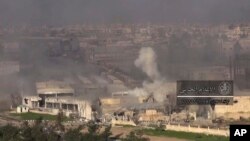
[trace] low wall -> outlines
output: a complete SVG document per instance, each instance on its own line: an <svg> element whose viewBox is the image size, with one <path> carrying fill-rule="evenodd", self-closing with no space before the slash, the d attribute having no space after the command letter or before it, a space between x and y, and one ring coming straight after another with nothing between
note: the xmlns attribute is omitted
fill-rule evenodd
<svg viewBox="0 0 250 141"><path fill-rule="evenodd" d="M167 124L165 130L181 131L186 132L200 133L213 135L228 136L229 136L229 128L228 130L222 129L212 129L208 127L208 128L192 127L189 125L190 126L174 125Z"/></svg>
<svg viewBox="0 0 250 141"><path fill-rule="evenodd" d="M133 121L129 120L131 121L122 120L118 120L112 119L111 124L114 125L127 125L136 126L136 125Z"/></svg>

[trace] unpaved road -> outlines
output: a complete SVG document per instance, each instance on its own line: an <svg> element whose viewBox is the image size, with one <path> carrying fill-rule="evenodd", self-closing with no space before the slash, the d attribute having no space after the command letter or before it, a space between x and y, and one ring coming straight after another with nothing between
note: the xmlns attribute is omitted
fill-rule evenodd
<svg viewBox="0 0 250 141"><path fill-rule="evenodd" d="M111 132L112 130L113 136L117 136L124 137L130 132L134 130L133 128L123 127L112 127ZM144 137L148 137L150 140L151 141L189 141L184 139L179 139L170 137L166 137L152 136L144 135Z"/></svg>

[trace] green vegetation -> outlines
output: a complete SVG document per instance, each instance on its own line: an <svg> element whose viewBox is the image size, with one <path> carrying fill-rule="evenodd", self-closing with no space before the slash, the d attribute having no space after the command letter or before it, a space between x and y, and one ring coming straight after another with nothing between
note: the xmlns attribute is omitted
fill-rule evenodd
<svg viewBox="0 0 250 141"><path fill-rule="evenodd" d="M28 122L23 122L23 123L20 128L12 125L8 125L0 127L0 141L61 141L61 138L57 131L61 132L64 130L60 130L58 123L51 125L42 122L43 118L39 117L33 126L29 125ZM60 114L57 116L61 116Z"/></svg>
<svg viewBox="0 0 250 141"><path fill-rule="evenodd" d="M27 122L24 122L21 127L16 127L11 125L7 125L0 128L0 141L107 141L112 134L110 130L112 126L108 126L103 130L101 130L101 126L97 125L93 122L89 122L86 126L80 126L74 129L70 129L66 131L64 127L60 122L60 118L57 118L56 124L50 125L47 123L43 123L40 119L36 120L35 125L32 126L27 124ZM135 130L129 133L126 137L121 139L123 141L149 141L148 138L143 137L144 134L152 136L172 137L176 138L185 139L192 141L229 141L228 137L208 135L203 134L183 132L171 131L166 131L159 129L141 129L139 130ZM83 130L88 132L82 132Z"/></svg>
<svg viewBox="0 0 250 141"><path fill-rule="evenodd" d="M44 114L28 113L24 113L22 114L12 114L15 116L19 116L23 119L35 119L35 125L30 125L26 122L23 123L21 127L16 127L11 125L7 125L0 128L0 141L98 141L107 141L112 134L110 130L112 126L108 126L103 130L101 130L102 126L98 125L93 122L90 122L83 126L79 126L78 128L74 129L70 129L66 131L64 126L62 122L65 118L61 112L56 116ZM142 136L144 135L155 136L170 137L190 140L193 141L229 141L228 137L221 136L207 135L203 134L186 132L168 131L162 130L161 127L154 129L137 129L134 127L128 126L126 128L130 127L136 129L129 133L126 137L121 139L123 141L149 141L149 139ZM48 122L42 122L43 119L49 120L53 120L57 121L52 124ZM83 130L88 132L82 132Z"/></svg>
<svg viewBox="0 0 250 141"><path fill-rule="evenodd" d="M57 120L58 116L57 115L43 114L28 112L29 113L24 113L18 114L14 113L10 114L13 116L20 117L20 119L25 120L36 120L40 118L42 118L44 120ZM70 119L66 117L63 117L63 121L66 121Z"/></svg>
<svg viewBox="0 0 250 141"><path fill-rule="evenodd" d="M98 125L93 122L92 121L86 124L87 125L79 126L78 128L66 130L63 124L62 125L63 117L63 113L60 113L56 116L51 116L53 117L47 115L45 116L42 114L43 117L41 117L41 114L28 113L22 114L21 113L22 117L26 117L26 119L32 119L36 117L39 117L35 120L35 124L33 125L28 124L28 122L23 122L23 124L19 127L14 126L12 125L0 126L0 141L108 141L110 137L112 134L110 130L111 130L111 126L106 126L104 130L102 130L102 126ZM147 137L146 139L141 136L143 135L141 131L136 131L138 132L132 132L125 138L120 139L123 141L148 141ZM56 122L42 122L44 116L46 119L56 120ZM82 132L83 130L88 131L86 132Z"/></svg>
<svg viewBox="0 0 250 141"><path fill-rule="evenodd" d="M168 131L156 129L143 129L141 130L145 133L143 134L154 136L162 136L178 138L182 139L186 139L194 141L229 141L229 139L228 137L220 136L208 135L196 133L185 132L173 131Z"/></svg>

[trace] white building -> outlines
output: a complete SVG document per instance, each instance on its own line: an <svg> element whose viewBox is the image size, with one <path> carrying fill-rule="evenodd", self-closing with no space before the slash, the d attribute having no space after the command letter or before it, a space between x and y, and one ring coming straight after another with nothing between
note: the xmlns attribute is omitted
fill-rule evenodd
<svg viewBox="0 0 250 141"><path fill-rule="evenodd" d="M46 82L40 82L36 83L37 92L38 96L24 96L22 100L23 106L29 107L30 109L35 110L39 110L39 112L46 112L46 113L55 115L62 111L66 116L75 115L79 117L84 118L87 120L91 120L92 118L92 111L90 103L88 101L80 99L79 98L74 96L74 90L70 85L63 82L57 81L50 81ZM20 108L17 109L20 111Z"/></svg>
<svg viewBox="0 0 250 141"><path fill-rule="evenodd" d="M40 101L43 100L38 96L25 96L24 98L23 96L22 104L29 107L34 108L39 108Z"/></svg>
<svg viewBox="0 0 250 141"><path fill-rule="evenodd" d="M239 39L241 34L243 34L243 32L242 32L240 27L238 25L237 27L231 30L228 30L226 33L226 34L229 39L238 40Z"/></svg>
<svg viewBox="0 0 250 141"><path fill-rule="evenodd" d="M17 108L17 113L25 113L29 112L29 107L24 105L19 105Z"/></svg>
<svg viewBox="0 0 250 141"><path fill-rule="evenodd" d="M41 101L40 106L43 107L44 107L45 101L46 98L51 97L56 97L69 96L73 96L75 92L73 88L68 84L64 82L58 81L48 81L46 82L37 82L36 84L36 88L38 96L41 97Z"/></svg>
<svg viewBox="0 0 250 141"><path fill-rule="evenodd" d="M82 100L77 99L77 97L62 97L58 98L46 98L45 101L45 109L50 110L55 114L59 112L60 110L63 111L66 115L67 116L71 116L69 115L73 114L86 119L89 120L93 119L92 118L92 111L90 103L88 101Z"/></svg>

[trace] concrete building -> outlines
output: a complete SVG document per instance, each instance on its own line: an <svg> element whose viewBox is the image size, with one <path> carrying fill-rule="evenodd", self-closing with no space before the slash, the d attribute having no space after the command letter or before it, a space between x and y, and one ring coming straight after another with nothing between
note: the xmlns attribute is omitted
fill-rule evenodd
<svg viewBox="0 0 250 141"><path fill-rule="evenodd" d="M233 105L216 105L215 108L215 113L216 117L222 117L228 119L232 118L233 119L240 119L240 117L243 117L248 119L250 116L250 97L248 96L235 96Z"/></svg>
<svg viewBox="0 0 250 141"><path fill-rule="evenodd" d="M130 94L126 91L122 92L118 92L112 93L112 97L106 98L100 98L99 101L99 109L105 122L106 121L110 120L111 118L113 123L114 122L117 124L126 124L130 124L130 121L135 119L136 118L140 122L145 122L143 121L151 122L160 121L164 121L168 120L164 113L159 111L164 111L164 108L162 103L158 103L153 100L153 96L142 97L134 96Z"/></svg>
<svg viewBox="0 0 250 141"><path fill-rule="evenodd" d="M29 112L29 107L24 105L19 105L16 110L17 113L25 113Z"/></svg>
<svg viewBox="0 0 250 141"><path fill-rule="evenodd" d="M49 81L47 82L40 82L36 83L37 92L37 96L24 96L22 100L23 106L27 107L36 112L44 112L50 114L55 115L62 111L68 117L72 115L73 116L86 119L87 120L91 120L92 118L92 110L91 106L89 102L78 97L74 95L75 92L73 88L68 84L64 82L58 81ZM20 107L18 110L20 111Z"/></svg>
<svg viewBox="0 0 250 141"><path fill-rule="evenodd" d="M154 109L148 109L138 115L138 121L154 121L152 122L161 121L166 121L170 118L169 117L165 115L165 114Z"/></svg>
<svg viewBox="0 0 250 141"><path fill-rule="evenodd" d="M45 109L46 109L53 113L57 113L61 110L67 116L75 115L75 116L84 118L88 120L91 120L92 118L92 111L90 103L84 100L80 100L76 98L78 97L61 97L59 98L46 98L45 101Z"/></svg>
<svg viewBox="0 0 250 141"><path fill-rule="evenodd" d="M41 107L39 106L42 99L38 96L25 96L24 98L23 96L22 104L29 107L33 108L37 108Z"/></svg>
<svg viewBox="0 0 250 141"><path fill-rule="evenodd" d="M40 105L42 107L44 107L45 101L46 98L50 97L54 97L69 96L73 96L75 92L73 88L68 84L64 82L58 81L49 81L45 82L37 82L36 85L37 92L38 96L42 98Z"/></svg>
<svg viewBox="0 0 250 141"><path fill-rule="evenodd" d="M100 111L103 115L104 113L107 114L112 114L120 108L121 108L121 99L119 98L100 98L98 101L99 105L98 103L99 107L97 108L100 108Z"/></svg>

